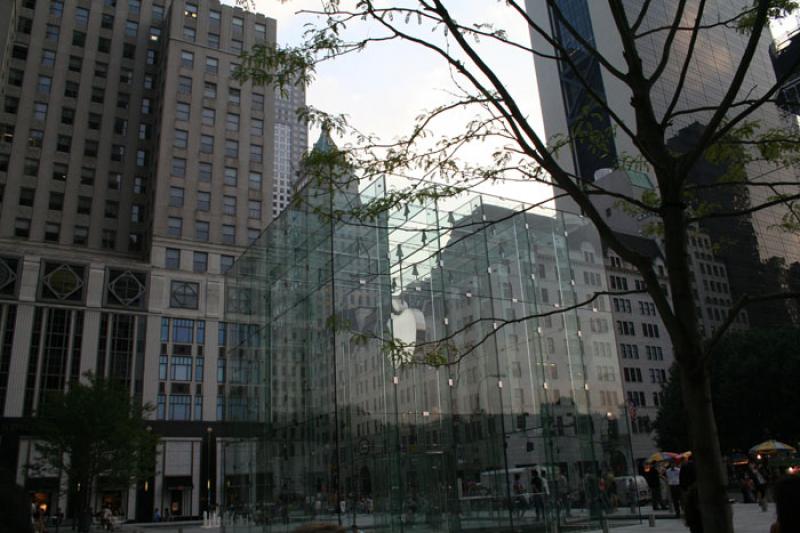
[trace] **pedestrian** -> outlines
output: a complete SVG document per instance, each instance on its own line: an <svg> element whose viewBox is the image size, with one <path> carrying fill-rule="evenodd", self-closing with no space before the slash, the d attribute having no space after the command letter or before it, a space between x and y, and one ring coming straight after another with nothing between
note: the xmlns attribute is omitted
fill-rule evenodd
<svg viewBox="0 0 800 533"><path fill-rule="evenodd" d="M667 483L669 487L670 497L676 517L680 519L681 511L681 506L682 490L680 480L682 470L678 465L673 463L667 468L666 473Z"/></svg>
<svg viewBox="0 0 800 533"><path fill-rule="evenodd" d="M556 501L559 508L564 510L564 516L569 517L571 512L570 493L568 481L562 470L560 468L556 480Z"/></svg>
<svg viewBox="0 0 800 533"><path fill-rule="evenodd" d="M109 505L105 505L102 511L102 520L103 528L109 531L113 531L113 514L111 510Z"/></svg>
<svg viewBox="0 0 800 533"><path fill-rule="evenodd" d="M35 533L46 533L47 531L45 519L44 514L41 510L38 510L35 517L34 526Z"/></svg>
<svg viewBox="0 0 800 533"><path fill-rule="evenodd" d="M653 510L658 510L664 507L662 498L660 476L656 468L655 464L645 466L644 476L651 493L652 504Z"/></svg>
<svg viewBox="0 0 800 533"><path fill-rule="evenodd" d="M756 501L761 507L763 512L767 510L766 489L767 484L766 479L756 464L751 462L749 465L750 476L754 483L755 489Z"/></svg>
<svg viewBox="0 0 800 533"><path fill-rule="evenodd" d="M154 512L153 521L156 522L160 522L161 520L161 514L159 508L156 508Z"/></svg>
<svg viewBox="0 0 800 533"><path fill-rule="evenodd" d="M774 488L774 494L777 519L770 529L770 533L791 533L800 531L800 476L796 475L792 475L784 478L777 483Z"/></svg>
<svg viewBox="0 0 800 533"><path fill-rule="evenodd" d="M514 480L512 486L514 497L513 506L517 517L522 518L525 512L528 503L526 499L526 490L524 484L521 479L521 475L518 473L514 475Z"/></svg>
<svg viewBox="0 0 800 533"><path fill-rule="evenodd" d="M533 503L537 522L538 521L544 519L544 483L537 470L531 470L531 488L533 495Z"/></svg>

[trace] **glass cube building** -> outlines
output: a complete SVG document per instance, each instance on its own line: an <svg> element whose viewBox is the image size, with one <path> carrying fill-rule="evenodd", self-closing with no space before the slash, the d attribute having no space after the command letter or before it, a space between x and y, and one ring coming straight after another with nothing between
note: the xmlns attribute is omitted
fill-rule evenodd
<svg viewBox="0 0 800 533"><path fill-rule="evenodd" d="M634 471L613 329L606 295L578 306L606 287L601 245L595 229L582 217L485 196L460 197L460 206L449 208L442 202L403 206L366 223L337 215L384 196L385 182L378 181L361 191L326 190L310 185L300 192L303 201L283 212L235 264L226 276L224 350L220 364L228 372L223 406L225 417L236 429L221 452L223 487L218 504L225 510L228 531L290 531L308 522L338 523L374 531L499 531L530 527L550 531L565 523L574 529L598 529L602 515L612 513L612 503L624 503L624 479Z"/></svg>

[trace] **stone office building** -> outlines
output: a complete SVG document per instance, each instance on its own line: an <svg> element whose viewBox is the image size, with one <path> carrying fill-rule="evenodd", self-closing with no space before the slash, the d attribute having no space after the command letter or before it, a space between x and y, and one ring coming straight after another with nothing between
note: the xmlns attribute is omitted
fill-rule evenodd
<svg viewBox="0 0 800 533"><path fill-rule="evenodd" d="M273 217L276 95L272 89L236 83L231 77L241 51L258 43L275 41L275 20L210 0L27 0L16 4L5 52L0 131L0 461L41 505L72 512L64 494L69 480L33 476L26 466L37 458L26 424L48 392L65 390L86 371L123 380L136 400L157 406L151 428L162 437L156 476L133 489L96 486L95 509L107 503L128 518L151 519L155 508L169 508L172 515L196 516L218 499L218 442L227 435L224 422L226 367L222 344L223 272ZM305 143L304 124L292 124L287 165L292 169L303 150L290 143ZM303 90L292 90L293 105L303 104Z"/></svg>

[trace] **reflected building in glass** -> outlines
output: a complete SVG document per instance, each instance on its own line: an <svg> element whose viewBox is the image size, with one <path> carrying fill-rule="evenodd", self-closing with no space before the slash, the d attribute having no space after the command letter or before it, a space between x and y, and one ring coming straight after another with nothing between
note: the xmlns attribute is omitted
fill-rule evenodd
<svg viewBox="0 0 800 533"><path fill-rule="evenodd" d="M223 489L219 500L235 530L290 531L302 522L323 521L395 531L502 529L568 521L576 527L595 527L613 487L622 486L632 470L629 433L608 298L591 296L606 289L602 247L594 228L579 215L538 209L485 196L464 197L456 208L438 203L405 206L366 223L329 215L384 196L385 184L378 180L360 192L321 190L311 183L299 193L303 201L286 209L236 263L226 276L226 419L237 425L236 436L222 442Z"/></svg>

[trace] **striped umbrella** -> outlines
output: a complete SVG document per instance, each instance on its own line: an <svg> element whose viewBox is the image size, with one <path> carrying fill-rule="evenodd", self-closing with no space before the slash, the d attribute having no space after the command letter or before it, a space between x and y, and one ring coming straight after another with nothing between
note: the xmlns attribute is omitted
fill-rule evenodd
<svg viewBox="0 0 800 533"><path fill-rule="evenodd" d="M672 462L677 462L680 456L678 454L671 452L655 452L647 459L646 463Z"/></svg>
<svg viewBox="0 0 800 533"><path fill-rule="evenodd" d="M768 455L783 452L796 452L796 449L784 443L774 440L768 440L754 446L749 450L751 454L761 454Z"/></svg>

